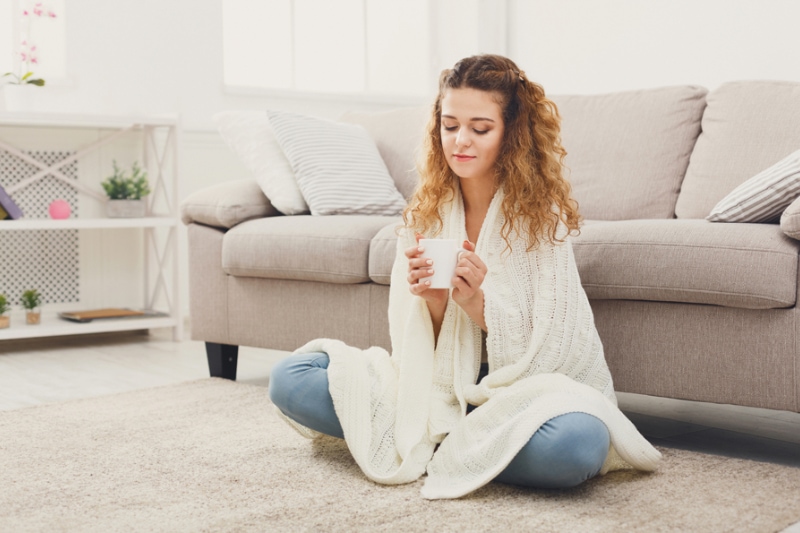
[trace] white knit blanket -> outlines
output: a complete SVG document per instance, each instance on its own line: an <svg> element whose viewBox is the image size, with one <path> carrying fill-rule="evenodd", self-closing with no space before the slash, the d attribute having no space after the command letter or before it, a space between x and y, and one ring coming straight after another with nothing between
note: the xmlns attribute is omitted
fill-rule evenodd
<svg viewBox="0 0 800 533"><path fill-rule="evenodd" d="M332 339L316 339L299 348L296 353L322 351L330 354L329 389L350 451L366 476L378 483L393 484L412 482L428 471L422 494L428 499L461 497L489 482L505 468L541 425L555 416L579 411L596 416L607 425L612 445L601 473L620 468L655 469L660 456L617 407L611 379L588 301L581 286L570 243L542 245L528 253L523 239L516 237L511 253L500 236L502 191L493 198L475 248L489 269L483 285L490 373L476 385L481 353L481 330L452 299L448 303L437 344L426 302L408 291L406 248L415 245L413 234L403 232L399 237L391 281L389 312L392 355L377 346L363 351ZM445 211L442 238L466 239L464 210L461 201L453 201ZM480 406L466 416L467 403ZM309 437L316 433L292 424Z"/></svg>

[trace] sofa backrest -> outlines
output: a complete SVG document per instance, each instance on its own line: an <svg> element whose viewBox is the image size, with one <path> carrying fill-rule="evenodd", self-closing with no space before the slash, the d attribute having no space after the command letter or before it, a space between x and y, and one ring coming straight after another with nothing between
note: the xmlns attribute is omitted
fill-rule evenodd
<svg viewBox="0 0 800 533"><path fill-rule="evenodd" d="M412 195L419 178L416 166L430 113L430 106L420 106L375 113L347 112L340 117L340 121L361 125L367 130L375 141L379 151L399 191L407 200Z"/></svg>
<svg viewBox="0 0 800 533"><path fill-rule="evenodd" d="M676 207L677 218L704 218L721 199L746 180L800 148L800 83L773 81L742 81L723 84L707 96L707 107L702 120L702 131L692 154Z"/></svg>
<svg viewBox="0 0 800 533"><path fill-rule="evenodd" d="M568 154L565 160L569 179L582 216L587 219L614 220L656 218L672 218L679 191L700 127L707 90L697 86L678 86L598 95L556 95L551 97L558 107L562 118L562 143Z"/></svg>

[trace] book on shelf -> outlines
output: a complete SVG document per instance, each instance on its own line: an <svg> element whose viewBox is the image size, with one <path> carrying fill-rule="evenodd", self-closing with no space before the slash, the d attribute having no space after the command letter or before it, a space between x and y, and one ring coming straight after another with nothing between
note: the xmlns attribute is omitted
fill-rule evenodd
<svg viewBox="0 0 800 533"><path fill-rule="evenodd" d="M66 320L83 323L92 321L96 319L115 319L160 317L169 316L165 313L152 310L137 310L118 308L105 308L103 309L86 310L69 312L62 312L58 313L59 317Z"/></svg>
<svg viewBox="0 0 800 533"><path fill-rule="evenodd" d="M4 188L0 184L0 220L11 219L18 219L22 217L23 213L21 209L11 198L6 192Z"/></svg>

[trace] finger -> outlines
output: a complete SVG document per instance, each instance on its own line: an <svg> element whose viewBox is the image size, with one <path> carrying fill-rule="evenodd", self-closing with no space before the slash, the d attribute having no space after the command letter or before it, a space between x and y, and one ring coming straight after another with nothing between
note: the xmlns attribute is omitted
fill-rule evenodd
<svg viewBox="0 0 800 533"><path fill-rule="evenodd" d="M419 233L415 233L415 238L418 244L421 239L425 238L425 236Z"/></svg>
<svg viewBox="0 0 800 533"><path fill-rule="evenodd" d="M464 240L462 246L465 249L471 252L475 252L475 245L471 242L468 240Z"/></svg>
<svg viewBox="0 0 800 533"><path fill-rule="evenodd" d="M410 258L418 257L424 250L424 248L419 246L414 246L406 249L404 252L407 258L412 259Z"/></svg>

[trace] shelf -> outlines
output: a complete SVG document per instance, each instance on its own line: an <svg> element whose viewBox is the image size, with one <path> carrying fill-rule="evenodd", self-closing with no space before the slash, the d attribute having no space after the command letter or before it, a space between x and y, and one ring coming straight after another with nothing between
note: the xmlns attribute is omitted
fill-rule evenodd
<svg viewBox="0 0 800 533"><path fill-rule="evenodd" d="M42 321L40 325L29 325L25 323L25 316L21 313L16 313L12 315L10 328L0 329L0 341L7 340L59 336L138 330L161 328L173 328L177 326L177 319L169 316L163 317L95 320L87 323L76 323L59 318L56 313L43 312Z"/></svg>
<svg viewBox="0 0 800 533"><path fill-rule="evenodd" d="M167 217L146 217L144 218L82 218L57 220L49 219L32 219L0 220L0 230L57 230L80 229L100 229L133 228L173 227L178 225L178 219Z"/></svg>
<svg viewBox="0 0 800 533"><path fill-rule="evenodd" d="M56 113L6 112L0 112L0 126L47 127L57 127L103 129L113 129L126 128L134 126L175 126L178 122L177 115L103 115Z"/></svg>

